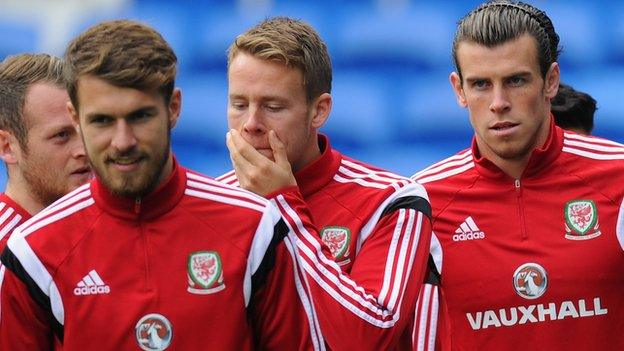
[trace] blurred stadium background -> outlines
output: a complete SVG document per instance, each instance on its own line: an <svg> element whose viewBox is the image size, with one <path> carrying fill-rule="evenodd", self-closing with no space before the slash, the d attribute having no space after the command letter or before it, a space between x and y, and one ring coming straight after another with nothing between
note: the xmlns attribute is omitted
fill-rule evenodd
<svg viewBox="0 0 624 351"><path fill-rule="evenodd" d="M137 19L153 26L171 43L179 57L180 71L177 85L183 90L183 114L173 136L173 150L184 165L216 177L229 169L229 157L225 146L227 86L226 73L226 50L236 35L268 16L285 15L305 20L315 27L327 43L333 60L334 73L333 84L334 110L324 130L337 148L356 158L408 175L467 146L472 135L466 112L457 105L448 81L452 66L450 52L456 21L481 1L353 0L241 0L235 1L213 0L0 0L0 57L23 52L46 52L61 55L67 42L84 28L103 20L121 18ZM561 38L563 53L560 60L563 81L594 96L598 102L594 134L624 143L623 93L621 87L624 80L624 3L616 0L604 1L532 1L550 15ZM0 185L4 186L6 174L3 170L0 175Z"/></svg>

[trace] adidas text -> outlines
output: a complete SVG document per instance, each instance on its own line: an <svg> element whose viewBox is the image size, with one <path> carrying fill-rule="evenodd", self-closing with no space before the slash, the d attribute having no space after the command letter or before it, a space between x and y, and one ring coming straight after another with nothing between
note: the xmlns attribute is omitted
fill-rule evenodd
<svg viewBox="0 0 624 351"><path fill-rule="evenodd" d="M94 286L86 287L88 286L82 287L76 287L74 290L74 294L77 295L89 295L102 294L106 294L110 293L110 288L107 284L106 286Z"/></svg>
<svg viewBox="0 0 624 351"><path fill-rule="evenodd" d="M464 241L471 240L484 239L485 237L485 233L481 231L477 232L473 232L458 234L453 235L452 239L454 240L452 241Z"/></svg>

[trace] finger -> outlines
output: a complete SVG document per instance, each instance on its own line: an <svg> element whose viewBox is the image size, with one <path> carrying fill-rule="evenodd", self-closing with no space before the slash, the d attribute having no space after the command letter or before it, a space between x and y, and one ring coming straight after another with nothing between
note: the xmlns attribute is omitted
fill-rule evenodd
<svg viewBox="0 0 624 351"><path fill-rule="evenodd" d="M250 163L254 165L260 165L267 162L269 160L256 150L252 145L247 142L237 130L232 129L229 133L232 141L232 144L238 153Z"/></svg>
<svg viewBox="0 0 624 351"><path fill-rule="evenodd" d="M239 182L244 182L249 170L253 169L254 166L240 154L233 140L231 132L226 133L226 144L229 150L230 157L231 161Z"/></svg>
<svg viewBox="0 0 624 351"><path fill-rule="evenodd" d="M288 160L287 151L285 145L279 138L274 130L269 130L269 143L271 147L275 161L279 166L283 168L287 167L290 168L290 165Z"/></svg>

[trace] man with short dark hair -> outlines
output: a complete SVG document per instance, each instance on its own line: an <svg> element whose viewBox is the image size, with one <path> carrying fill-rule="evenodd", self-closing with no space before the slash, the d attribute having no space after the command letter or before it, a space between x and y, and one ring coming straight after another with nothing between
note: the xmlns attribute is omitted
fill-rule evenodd
<svg viewBox="0 0 624 351"><path fill-rule="evenodd" d="M425 311L441 291L440 320L421 319L415 331L414 349L432 349L436 322L439 326L441 348L476 350L515 350L526 347L547 350L624 350L624 339L620 331L624 328L624 251L624 146L613 141L566 132L555 125L551 113L551 101L557 93L560 77L558 59L559 38L550 19L543 11L525 3L501 0L483 3L459 22L453 45L456 72L451 73L450 81L459 105L467 109L474 132L472 147L427 168L414 176L429 192L433 210L432 254L442 280L419 299L418 311Z"/></svg>
<svg viewBox="0 0 624 351"><path fill-rule="evenodd" d="M299 325L304 306L296 292L282 291L295 286L296 265L289 253L296 241L273 203L242 189L231 187L189 170L178 164L170 151L170 134L178 119L181 107L181 91L175 87L177 59L169 44L151 27L132 21L109 21L89 28L70 43L65 56L71 114L78 126L96 178L42 211L15 231L2 255L7 272L2 289L2 312L0 316L0 350L135 350L200 350L217 349L248 350L267 347L254 335L262 335L276 342L271 346L284 350L309 349L309 333ZM302 228L314 233L308 218L303 215L296 217ZM278 198L284 203L298 207L285 190Z"/></svg>

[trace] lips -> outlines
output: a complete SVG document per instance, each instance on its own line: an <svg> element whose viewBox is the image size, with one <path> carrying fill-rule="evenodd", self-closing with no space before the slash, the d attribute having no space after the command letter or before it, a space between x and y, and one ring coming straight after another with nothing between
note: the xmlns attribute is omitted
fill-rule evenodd
<svg viewBox="0 0 624 351"><path fill-rule="evenodd" d="M79 175L84 175L89 174L91 173L91 169L89 166L85 166L77 169L70 173L72 174Z"/></svg>
<svg viewBox="0 0 624 351"><path fill-rule="evenodd" d="M507 122L499 122L490 127L490 129L497 131L504 131L512 128L518 125L517 123Z"/></svg>

